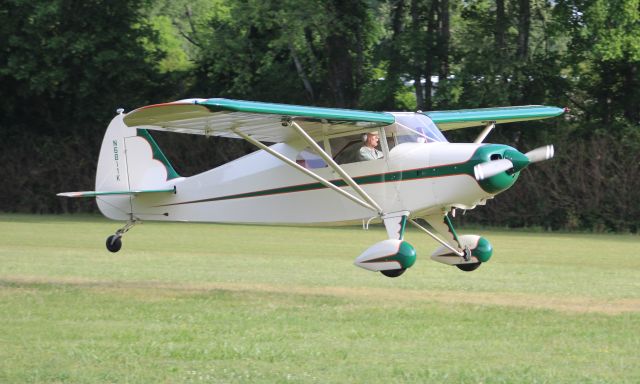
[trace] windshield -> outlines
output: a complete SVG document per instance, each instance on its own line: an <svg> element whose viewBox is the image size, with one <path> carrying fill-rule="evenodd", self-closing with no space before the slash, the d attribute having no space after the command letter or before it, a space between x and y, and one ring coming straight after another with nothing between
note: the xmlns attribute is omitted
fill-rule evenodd
<svg viewBox="0 0 640 384"><path fill-rule="evenodd" d="M393 125L393 130L398 144L406 142L447 142L447 140L433 122L433 121L426 116L420 113L393 113L393 114L397 123Z"/></svg>

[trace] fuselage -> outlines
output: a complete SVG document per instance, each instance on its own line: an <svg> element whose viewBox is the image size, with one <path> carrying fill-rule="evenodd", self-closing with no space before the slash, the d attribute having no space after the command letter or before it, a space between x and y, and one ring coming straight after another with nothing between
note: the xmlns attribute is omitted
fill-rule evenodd
<svg viewBox="0 0 640 384"><path fill-rule="evenodd" d="M171 180L168 184L176 187L176 194L139 195L131 197L131 208L135 216L143 220L281 224L347 224L377 217L376 213L357 204L265 152L260 150L209 171L190 177ZM403 143L390 150L387 158L340 165L386 212L409 211L418 217L453 207L471 209L511 186L519 174L502 174L481 182L476 181L473 175L473 166L513 148L504 145L449 143ZM312 170L317 174L355 195L354 191L329 166ZM281 142L270 147L294 161L300 149ZM112 201L126 199L130 197L111 197ZM110 217L108 206L105 214Z"/></svg>

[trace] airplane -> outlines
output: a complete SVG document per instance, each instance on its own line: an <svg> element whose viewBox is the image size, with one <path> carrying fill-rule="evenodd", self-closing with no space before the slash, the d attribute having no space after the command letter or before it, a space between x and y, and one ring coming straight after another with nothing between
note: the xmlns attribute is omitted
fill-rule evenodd
<svg viewBox="0 0 640 384"><path fill-rule="evenodd" d="M124 221L125 225L107 238L106 247L111 253L121 250L123 235L141 221L173 221L297 225L343 225L383 223L388 237L371 246L355 259L354 265L392 277L400 276L416 262L416 250L404 237L408 223L441 244L430 256L435 261L454 266L463 271L473 271L492 257L493 249L489 241L479 235L458 235L449 217L457 210L471 210L511 187L529 164L551 159L554 154L554 146L548 145L523 153L507 145L482 143L497 124L544 119L562 115L566 109L542 105L424 112L377 112L214 98L204 99L188 99L142 107L125 114L121 108L106 129L99 156L94 191L58 193L63 197L94 197L102 214L112 220ZM257 151L202 173L187 177L180 177L149 131L161 131L246 140L257 147ZM473 143L449 143L441 131L484 126ZM379 159L361 160L356 154L375 133L379 139Z"/></svg>

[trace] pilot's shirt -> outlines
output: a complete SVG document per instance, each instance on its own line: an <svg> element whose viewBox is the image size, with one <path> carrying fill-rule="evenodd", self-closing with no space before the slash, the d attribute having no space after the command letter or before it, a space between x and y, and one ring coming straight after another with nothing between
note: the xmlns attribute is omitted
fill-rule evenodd
<svg viewBox="0 0 640 384"><path fill-rule="evenodd" d="M358 153L358 160L360 161L371 160L379 159L383 157L383 153L380 151L374 148L366 147L368 146L364 146L362 147L361 147Z"/></svg>

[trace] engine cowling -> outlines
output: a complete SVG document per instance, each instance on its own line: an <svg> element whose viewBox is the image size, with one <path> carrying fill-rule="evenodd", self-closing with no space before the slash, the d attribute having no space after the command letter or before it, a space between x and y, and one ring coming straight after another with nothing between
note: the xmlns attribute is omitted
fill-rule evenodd
<svg viewBox="0 0 640 384"><path fill-rule="evenodd" d="M415 263L416 257L416 252L414 247L409 243L402 240L388 239L377 243L367 249L355 260L354 264L362 268L372 271L380 271L404 269L411 267Z"/></svg>

